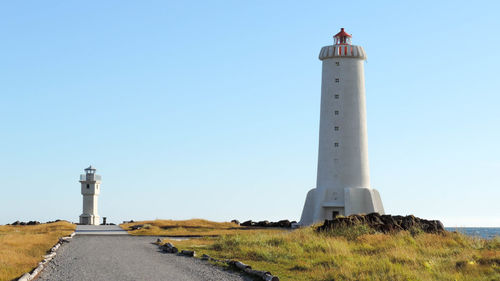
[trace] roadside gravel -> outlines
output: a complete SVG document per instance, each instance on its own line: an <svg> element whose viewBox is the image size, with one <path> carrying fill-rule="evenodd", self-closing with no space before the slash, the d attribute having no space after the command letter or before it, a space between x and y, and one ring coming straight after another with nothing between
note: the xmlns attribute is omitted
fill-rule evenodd
<svg viewBox="0 0 500 281"><path fill-rule="evenodd" d="M56 256L48 265L37 280L56 281L118 280L122 281L135 280L207 281L212 280L222 281L251 280L251 278L234 272L227 271L197 259L163 253L152 242L156 241L157 237L118 236L76 236L68 243L62 245Z"/></svg>

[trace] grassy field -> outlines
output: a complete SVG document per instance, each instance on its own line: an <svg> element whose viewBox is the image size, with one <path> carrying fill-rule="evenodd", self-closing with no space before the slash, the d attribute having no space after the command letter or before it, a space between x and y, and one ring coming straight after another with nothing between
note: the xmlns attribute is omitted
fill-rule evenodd
<svg viewBox="0 0 500 281"><path fill-rule="evenodd" d="M120 226L130 234L135 235L169 236L214 236L249 233L272 233L283 232L284 230L280 229L276 229L248 227L243 227L233 223L227 222L214 222L201 219L193 219L189 220L181 220L177 221L173 220L165 220L143 221L121 224ZM141 229L135 230L130 230L130 227L136 225L144 225Z"/></svg>
<svg viewBox="0 0 500 281"><path fill-rule="evenodd" d="M165 230L177 229L174 233L190 234L209 233L218 233L213 228L225 225L221 230L228 228L233 232L217 237L203 237L183 241L163 240L172 243L180 249L196 250L198 256L205 254L221 259L236 259L251 265L254 269L270 271L282 280L422 280L500 280L500 238L489 240L473 238L458 233L426 234L418 231L404 232L389 235L377 233L366 227L357 227L339 230L334 232L318 233L311 227L291 231L267 230L258 229L252 230L239 230L229 223L222 224L196 220L192 221L156 221L172 227ZM162 230L155 229L163 224L159 224L154 227L135 232L134 235L158 233L165 234ZM200 229L210 229L202 233ZM204 225L198 227L198 221Z"/></svg>
<svg viewBox="0 0 500 281"><path fill-rule="evenodd" d="M0 226L0 279L1 281L14 279L36 267L48 250L57 243L59 238L71 234L75 229L76 225L63 221L54 223L25 226Z"/></svg>

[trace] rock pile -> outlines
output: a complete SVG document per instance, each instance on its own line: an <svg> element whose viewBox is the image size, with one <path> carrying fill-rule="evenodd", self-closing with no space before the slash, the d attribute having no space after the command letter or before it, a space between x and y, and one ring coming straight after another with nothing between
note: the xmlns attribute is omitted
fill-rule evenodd
<svg viewBox="0 0 500 281"><path fill-rule="evenodd" d="M242 226L264 227L274 227L287 228L291 228L293 223L296 223L296 221L289 222L291 221L288 220L281 220L277 222L270 222L266 220L264 221L255 222L251 220L249 220L239 224Z"/></svg>
<svg viewBox="0 0 500 281"><path fill-rule="evenodd" d="M11 224L9 225L15 225L13 226L22 225L37 225L42 224L38 221L34 221L24 222L16 221Z"/></svg>
<svg viewBox="0 0 500 281"><path fill-rule="evenodd" d="M345 217L338 217L331 220L325 220L324 224L318 227L316 231L321 231L343 227L347 227L359 225L367 225L375 230L379 232L386 233L397 232L403 230L419 229L427 233L440 233L444 231L444 225L438 220L427 220L416 217L412 215L407 216L403 216L381 215L377 213L371 213L367 215L352 215Z"/></svg>

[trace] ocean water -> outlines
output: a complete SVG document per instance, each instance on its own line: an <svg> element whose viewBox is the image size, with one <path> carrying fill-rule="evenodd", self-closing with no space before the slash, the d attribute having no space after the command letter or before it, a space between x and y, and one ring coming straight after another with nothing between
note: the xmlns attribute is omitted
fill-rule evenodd
<svg viewBox="0 0 500 281"><path fill-rule="evenodd" d="M457 231L465 234L471 236L475 236L487 239L492 239L496 237L496 236L500 236L500 228L492 227L446 227L444 228L448 231Z"/></svg>

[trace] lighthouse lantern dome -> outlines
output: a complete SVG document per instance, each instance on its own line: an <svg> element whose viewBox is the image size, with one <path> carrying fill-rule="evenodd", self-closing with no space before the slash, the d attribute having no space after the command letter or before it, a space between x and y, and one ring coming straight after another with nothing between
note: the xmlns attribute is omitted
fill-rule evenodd
<svg viewBox="0 0 500 281"><path fill-rule="evenodd" d="M352 35L351 35L346 32L345 32L344 28L341 28L341 31L335 35L334 36L334 41L335 45L350 45L352 44L351 39L352 39Z"/></svg>

